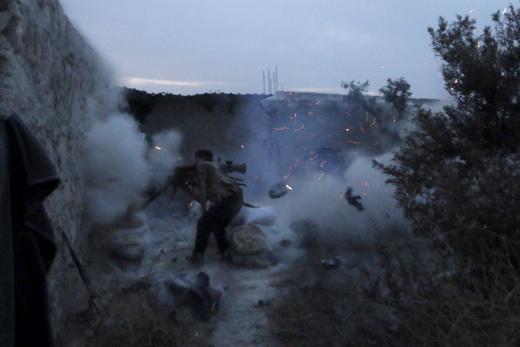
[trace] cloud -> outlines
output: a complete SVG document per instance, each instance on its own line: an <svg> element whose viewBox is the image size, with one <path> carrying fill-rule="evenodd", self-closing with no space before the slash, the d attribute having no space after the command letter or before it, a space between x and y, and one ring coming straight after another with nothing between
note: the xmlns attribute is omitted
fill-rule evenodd
<svg viewBox="0 0 520 347"><path fill-rule="evenodd" d="M331 39L339 42L346 43L353 45L362 46L360 45L368 46L377 43L377 38L367 32L363 32L358 30L353 30L343 27L343 25L334 24L330 23L323 30L321 27L317 34L320 36L324 36Z"/></svg>
<svg viewBox="0 0 520 347"><path fill-rule="evenodd" d="M311 93L323 93L330 94L328 93L339 94L345 94L345 89L340 87L297 87L293 88L289 88L288 91L296 92Z"/></svg>
<svg viewBox="0 0 520 347"><path fill-rule="evenodd" d="M168 86L183 87L197 87L220 86L224 86L239 85L231 83L219 81L186 81L176 80L158 79L154 79L138 77L120 77L118 83L125 85L137 86L148 85Z"/></svg>
<svg viewBox="0 0 520 347"><path fill-rule="evenodd" d="M346 90L344 88L340 87L298 87L294 88L288 88L287 91L307 93L314 93L335 94L343 94L343 95L347 94ZM377 91L371 90L367 90L366 93L368 95L377 96L381 94Z"/></svg>

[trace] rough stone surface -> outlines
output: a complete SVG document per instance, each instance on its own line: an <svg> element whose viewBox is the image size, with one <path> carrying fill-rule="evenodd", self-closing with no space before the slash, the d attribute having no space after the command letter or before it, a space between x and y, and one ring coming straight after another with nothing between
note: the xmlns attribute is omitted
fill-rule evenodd
<svg viewBox="0 0 520 347"><path fill-rule="evenodd" d="M235 253L241 255L252 255L259 254L266 250L267 250L267 238L264 232L257 226L253 224L247 224L235 229L232 233L231 240L231 244Z"/></svg>
<svg viewBox="0 0 520 347"><path fill-rule="evenodd" d="M51 312L58 344L62 343L61 332L68 317L87 306L87 297L61 236L65 231L81 257L85 256L87 248L86 228L82 223L83 184L81 156L81 142L85 132L94 120L107 114L115 105L115 97L109 85L109 78L95 53L70 23L57 0L0 0L0 114L18 114L25 122L45 148L56 166L63 183L47 202L46 206L54 226L59 250L49 277Z"/></svg>
<svg viewBox="0 0 520 347"><path fill-rule="evenodd" d="M258 225L252 224L246 224L233 230L231 236L231 245L234 252L233 257L233 264L239 266L258 268L265 268L276 264L278 260L269 245L266 233Z"/></svg>
<svg viewBox="0 0 520 347"><path fill-rule="evenodd" d="M141 228L133 229L123 229L115 230L107 234L108 237L106 247L107 245L108 254L122 270L125 270L139 267L145 255L144 239L143 239L147 229L144 227Z"/></svg>

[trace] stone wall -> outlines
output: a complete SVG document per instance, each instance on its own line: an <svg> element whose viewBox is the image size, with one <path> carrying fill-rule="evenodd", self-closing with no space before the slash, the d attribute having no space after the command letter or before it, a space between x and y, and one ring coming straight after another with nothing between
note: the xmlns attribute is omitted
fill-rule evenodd
<svg viewBox="0 0 520 347"><path fill-rule="evenodd" d="M69 22L57 0L0 0L0 113L7 114L16 113L23 119L48 152L62 179L62 184L47 202L46 206L54 225L59 251L49 277L50 296L53 322L58 343L62 345L65 322L72 315L86 307L88 298L63 241L62 232L66 232L81 256L85 256L87 248L86 228L82 224L82 202L84 186L82 174L81 145L85 131L96 118L108 114L115 105L115 93L110 87L110 76L94 51Z"/></svg>

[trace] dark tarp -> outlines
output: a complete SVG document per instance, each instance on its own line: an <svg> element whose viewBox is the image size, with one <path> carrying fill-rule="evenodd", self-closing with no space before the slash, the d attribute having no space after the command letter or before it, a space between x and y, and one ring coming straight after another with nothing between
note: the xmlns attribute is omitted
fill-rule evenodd
<svg viewBox="0 0 520 347"><path fill-rule="evenodd" d="M14 337L14 282L14 259L12 243L11 216L10 203L11 196L10 191L8 164L9 159L8 155L6 125L4 120L0 120L0 223L0 319L0 345L9 347L13 345Z"/></svg>
<svg viewBox="0 0 520 347"><path fill-rule="evenodd" d="M56 251L52 229L42 202L49 196L59 183L59 179L53 166L43 149L18 117L13 115L9 117L0 116L0 164L2 168L0 176L0 197L1 201L0 216L0 258L1 263L0 286L1 293L0 300L0 347L20 346L52 346L52 336L49 322L46 275L52 263Z"/></svg>

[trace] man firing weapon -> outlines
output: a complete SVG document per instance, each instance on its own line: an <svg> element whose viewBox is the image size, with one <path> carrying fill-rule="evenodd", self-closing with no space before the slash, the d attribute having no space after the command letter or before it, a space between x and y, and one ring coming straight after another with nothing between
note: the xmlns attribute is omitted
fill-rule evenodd
<svg viewBox="0 0 520 347"><path fill-rule="evenodd" d="M174 180L174 185L184 191L201 204L202 214L197 223L197 233L194 247L190 261L195 265L201 265L204 260L204 256L207 246L210 234L214 234L220 253L224 258L229 256L229 244L226 237L226 228L238 214L243 204L243 192L239 184L234 180L228 176L213 163L213 153L208 150L198 150L195 155L196 163L192 166L180 168Z"/></svg>

